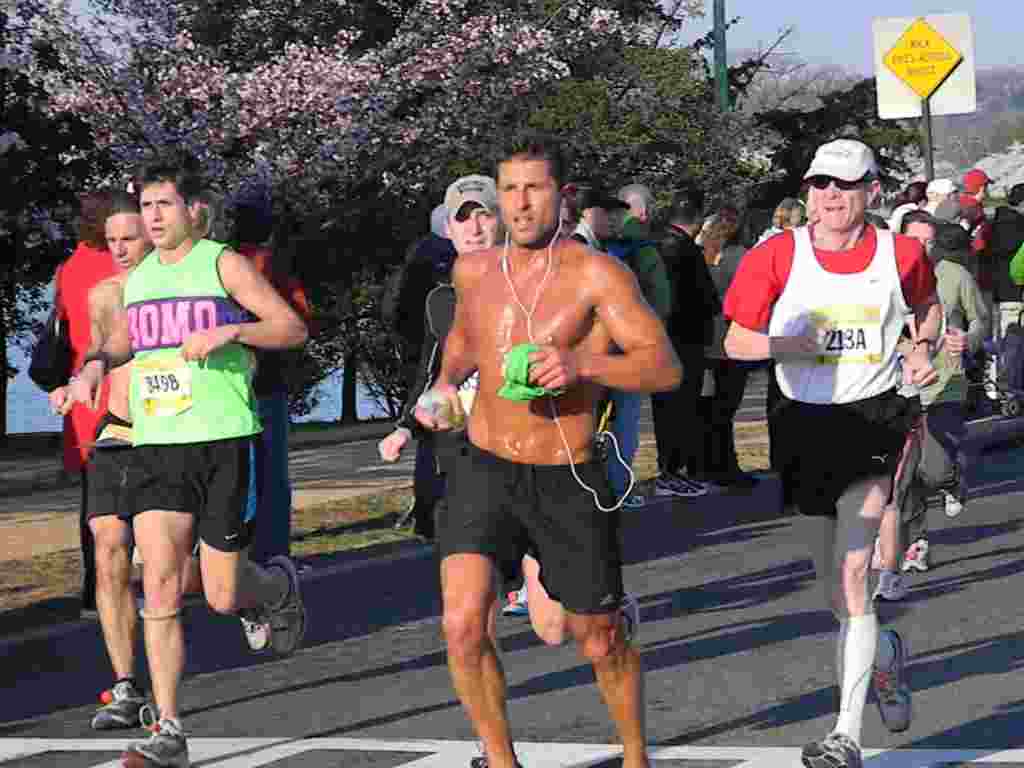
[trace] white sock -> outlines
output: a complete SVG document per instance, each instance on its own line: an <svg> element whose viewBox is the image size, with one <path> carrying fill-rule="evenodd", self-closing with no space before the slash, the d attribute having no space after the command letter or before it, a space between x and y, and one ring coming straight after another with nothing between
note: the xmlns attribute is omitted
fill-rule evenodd
<svg viewBox="0 0 1024 768"><path fill-rule="evenodd" d="M844 655L846 639L848 633L849 625L848 620L843 619L839 621L839 630L836 647L836 676L841 687L844 673Z"/></svg>
<svg viewBox="0 0 1024 768"><path fill-rule="evenodd" d="M851 617L846 622L847 626L845 639L841 631L839 641L842 655L841 700L840 712L834 730L842 733L860 745L863 715L872 676L878 638L878 623L874 613L864 615Z"/></svg>

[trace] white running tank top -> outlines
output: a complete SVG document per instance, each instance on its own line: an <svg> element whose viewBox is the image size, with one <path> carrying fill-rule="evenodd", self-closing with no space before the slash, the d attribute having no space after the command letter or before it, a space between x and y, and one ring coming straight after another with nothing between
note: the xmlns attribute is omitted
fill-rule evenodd
<svg viewBox="0 0 1024 768"><path fill-rule="evenodd" d="M808 227L794 229L795 252L791 271L782 293L773 308L769 328L771 336L800 336L813 327L818 333L820 352L816 359L780 362L775 367L777 380L782 391L788 398L803 402L820 404L857 402L899 387L901 376L896 349L909 309L904 297L895 255L894 237L890 231L876 229L876 250L866 270L852 274L837 274L825 270L817 260Z"/></svg>

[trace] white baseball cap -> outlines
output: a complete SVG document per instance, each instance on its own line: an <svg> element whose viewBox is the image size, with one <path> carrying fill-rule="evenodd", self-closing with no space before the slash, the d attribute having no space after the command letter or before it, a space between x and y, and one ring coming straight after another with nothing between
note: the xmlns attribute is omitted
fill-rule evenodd
<svg viewBox="0 0 1024 768"><path fill-rule="evenodd" d="M450 216L456 216L464 204L468 202L476 203L492 213L496 213L498 208L496 184L493 178L481 175L470 175L458 179L449 186L446 192L444 204Z"/></svg>
<svg viewBox="0 0 1024 768"><path fill-rule="evenodd" d="M817 150L810 166L804 177L805 180L815 176L827 176L851 182L857 181L870 174L877 175L878 170L874 155L870 147L859 141L851 139L838 139L820 146Z"/></svg>
<svg viewBox="0 0 1024 768"><path fill-rule="evenodd" d="M944 178L942 179L936 179L929 182L926 188L926 196L952 195L957 189L955 182L952 179Z"/></svg>

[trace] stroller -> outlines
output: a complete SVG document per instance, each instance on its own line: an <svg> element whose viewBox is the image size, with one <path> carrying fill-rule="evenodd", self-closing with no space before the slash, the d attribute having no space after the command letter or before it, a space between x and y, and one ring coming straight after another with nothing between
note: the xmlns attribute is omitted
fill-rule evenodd
<svg viewBox="0 0 1024 768"><path fill-rule="evenodd" d="M1024 414L1024 311L1017 321L1008 325L1001 341L985 341L983 352L964 366L968 382L967 412L976 418L988 415L1000 415L1007 418L1016 418ZM996 371L1002 370L1005 375L989 374L988 357L996 360ZM992 413L985 413L985 402L991 403Z"/></svg>

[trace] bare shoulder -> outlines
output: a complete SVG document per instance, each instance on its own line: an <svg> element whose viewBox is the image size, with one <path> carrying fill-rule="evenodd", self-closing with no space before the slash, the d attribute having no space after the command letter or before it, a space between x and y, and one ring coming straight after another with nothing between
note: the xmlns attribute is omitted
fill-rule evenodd
<svg viewBox="0 0 1024 768"><path fill-rule="evenodd" d="M575 265L591 285L611 285L618 288L635 281L633 272L617 258L604 252L593 249L586 245L575 241L569 241L562 252L564 260L567 265Z"/></svg>
<svg viewBox="0 0 1024 768"><path fill-rule="evenodd" d="M238 252L229 247L225 247L220 253L218 257L218 268L222 270L226 269L231 270L235 270L244 269L251 266L251 261Z"/></svg>
<svg viewBox="0 0 1024 768"><path fill-rule="evenodd" d="M89 300L91 305L99 307L119 306L123 297L124 287L129 273L122 273L103 280L95 285L89 292Z"/></svg>
<svg viewBox="0 0 1024 768"><path fill-rule="evenodd" d="M498 249L491 248L484 250L458 256L455 260L452 273L454 282L457 287L464 288L471 286L483 278L499 257Z"/></svg>

